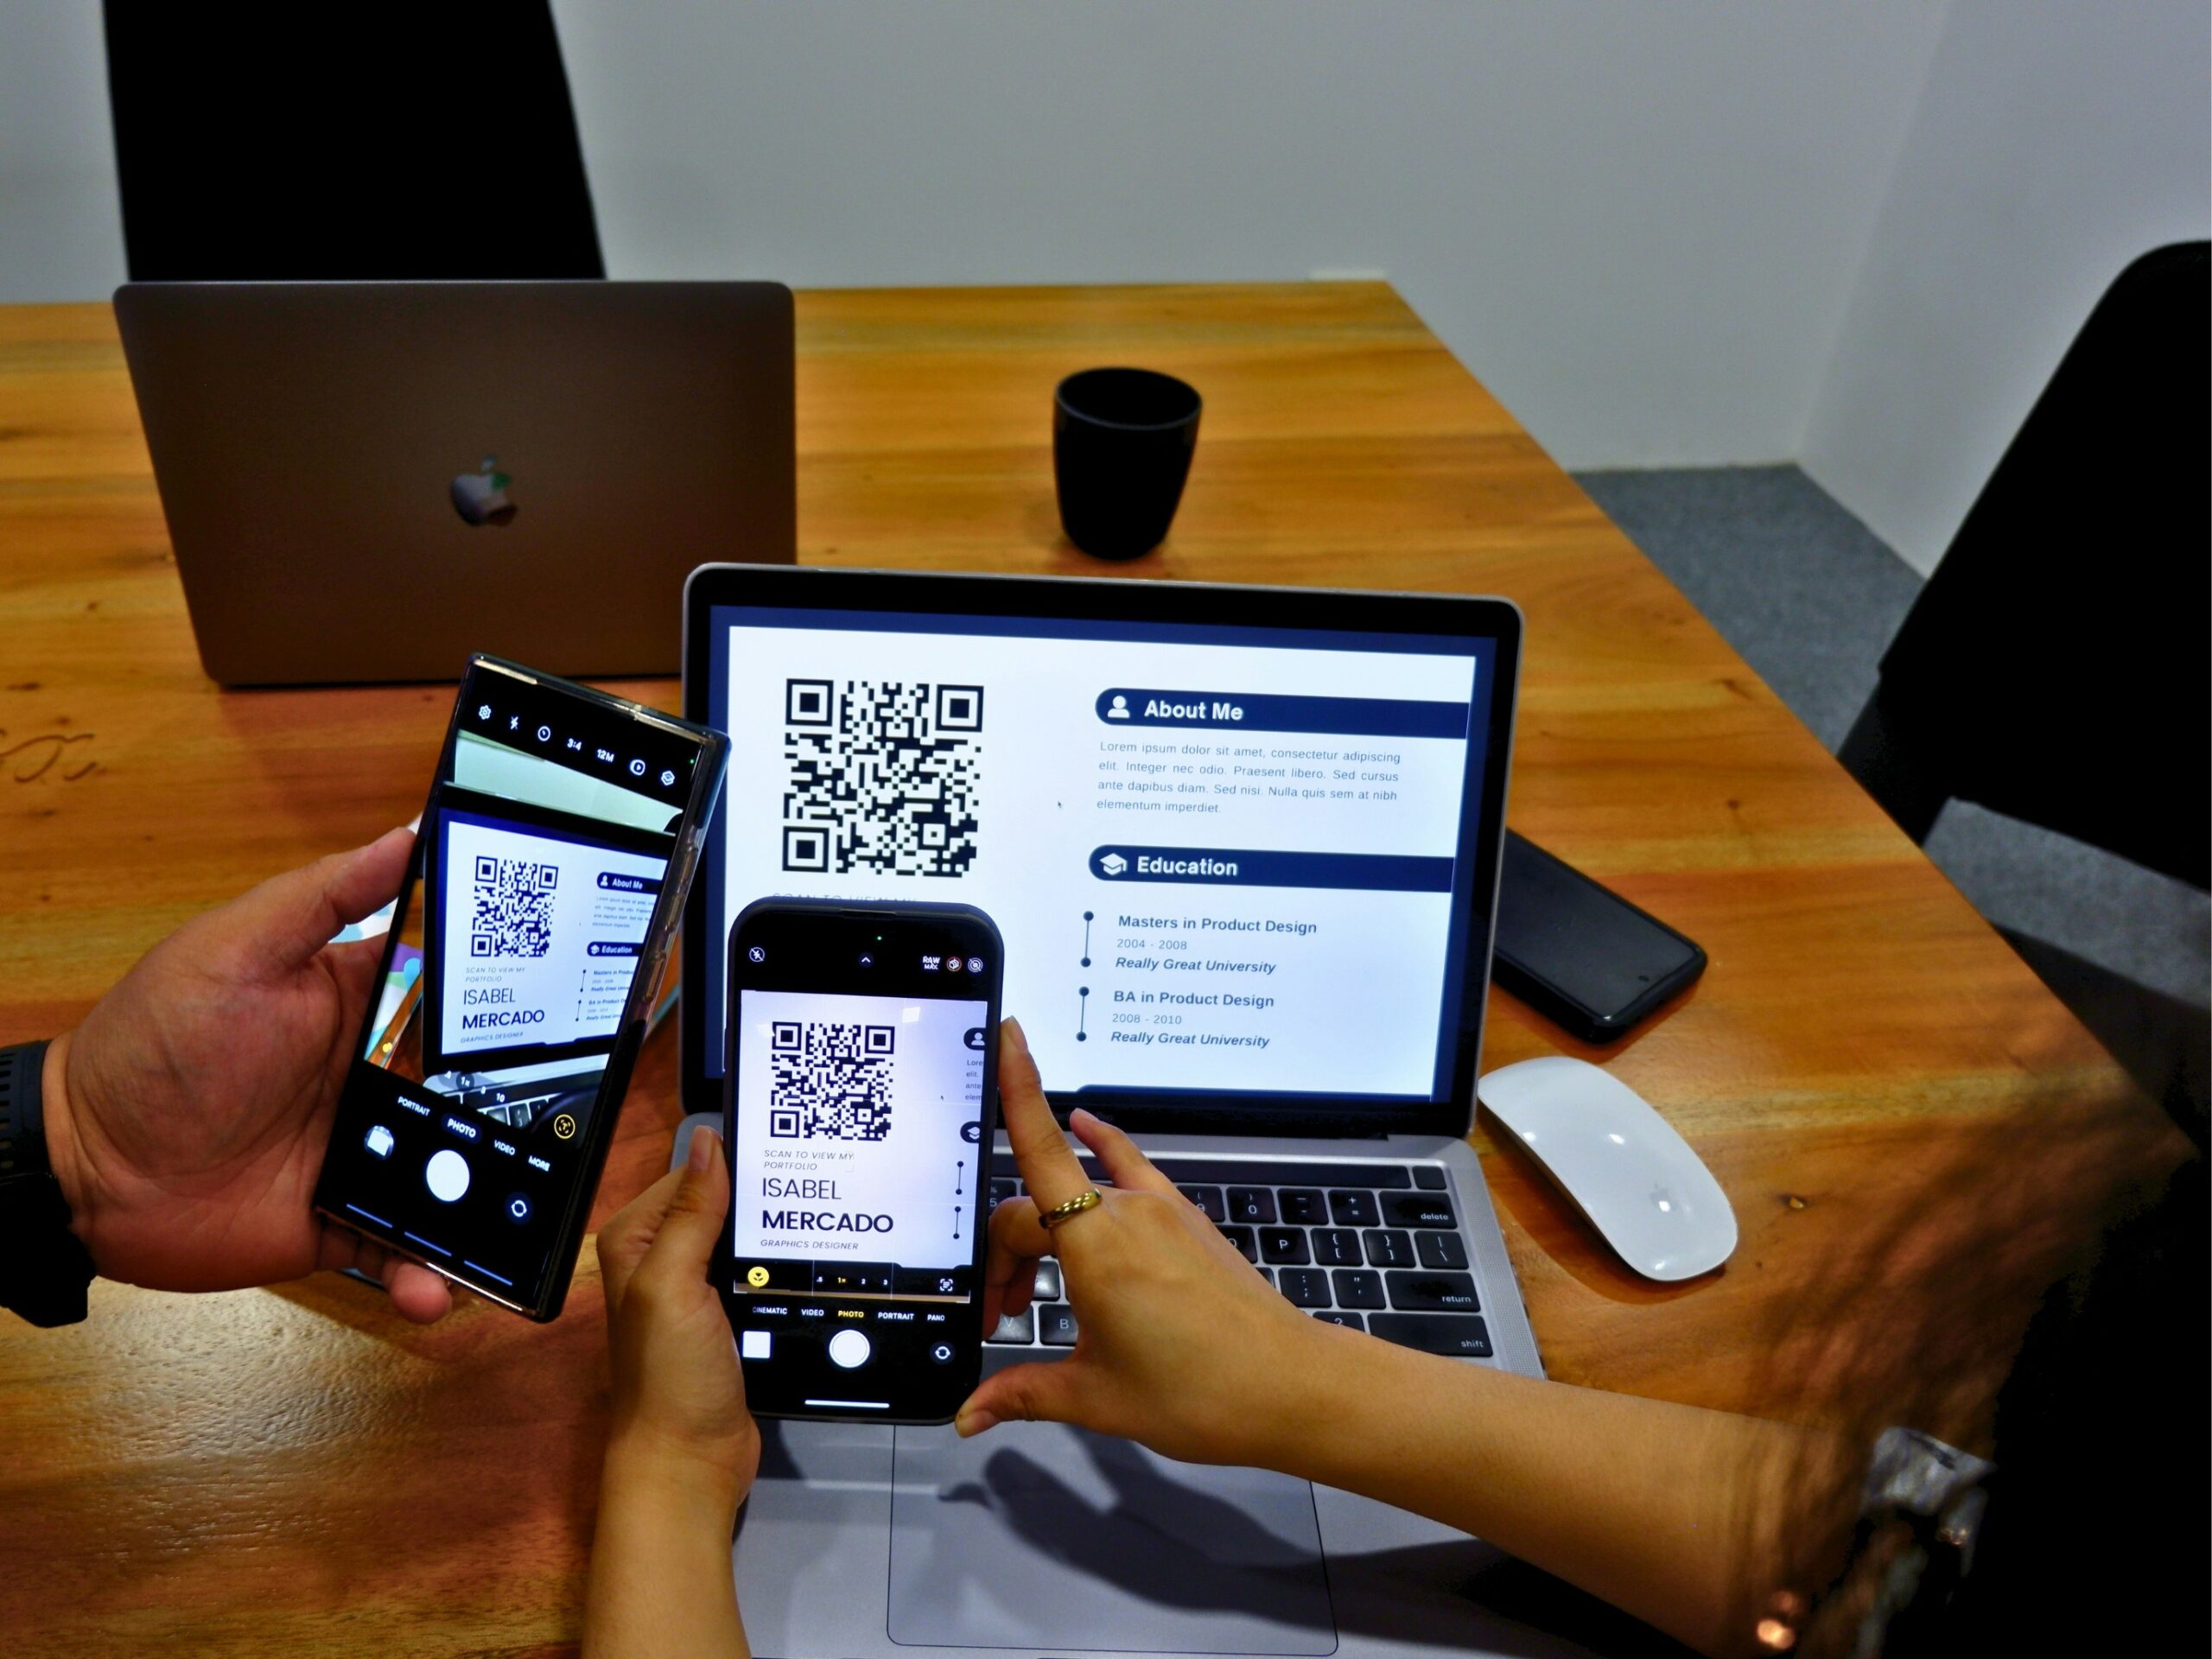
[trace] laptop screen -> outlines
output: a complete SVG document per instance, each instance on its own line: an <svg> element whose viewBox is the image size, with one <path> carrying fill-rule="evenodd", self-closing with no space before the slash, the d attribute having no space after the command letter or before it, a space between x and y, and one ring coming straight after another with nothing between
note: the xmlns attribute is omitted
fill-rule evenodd
<svg viewBox="0 0 2212 1659"><path fill-rule="evenodd" d="M691 661L706 674L704 719L730 733L734 748L706 870L702 1059L717 1075L724 1052L722 950L737 912L766 895L967 902L991 915L1005 939L1005 1010L1020 1018L1054 1096L1237 1108L1327 1102L1341 1113L1452 1100L1480 975L1496 872L1478 869L1478 804L1485 796L1499 642L1496 638L1181 621L721 605L709 605Z"/></svg>

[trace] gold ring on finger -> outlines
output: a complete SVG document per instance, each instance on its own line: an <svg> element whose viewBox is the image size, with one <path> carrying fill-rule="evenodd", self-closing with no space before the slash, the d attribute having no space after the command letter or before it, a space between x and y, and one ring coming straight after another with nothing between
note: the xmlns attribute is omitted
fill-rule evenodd
<svg viewBox="0 0 2212 1659"><path fill-rule="evenodd" d="M1093 1187L1050 1209L1039 1211L1039 1220L1041 1226L1049 1231L1075 1217L1096 1207L1103 1202L1103 1196L1099 1190Z"/></svg>

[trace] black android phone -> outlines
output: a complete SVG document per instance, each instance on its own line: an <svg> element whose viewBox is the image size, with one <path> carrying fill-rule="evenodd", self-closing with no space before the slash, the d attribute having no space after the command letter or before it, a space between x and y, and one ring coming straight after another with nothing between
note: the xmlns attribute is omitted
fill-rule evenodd
<svg viewBox="0 0 2212 1659"><path fill-rule="evenodd" d="M965 906L771 899L751 905L736 918L729 938L724 1135L733 1177L730 1222L715 1271L740 1351L749 1407L762 1416L931 1424L947 1422L979 1380L989 1164L996 1122L996 1048L1003 953L997 927L980 911Z"/></svg>
<svg viewBox="0 0 2212 1659"><path fill-rule="evenodd" d="M561 1312L612 1133L725 767L728 741L720 734L511 663L480 655L471 658L454 707L314 1197L317 1212L541 1322Z"/></svg>
<svg viewBox="0 0 2212 1659"><path fill-rule="evenodd" d="M1551 854L1508 830L1503 858L1493 957L1494 981L1586 1042L1601 1044L1615 1040L1703 973L1707 960L1705 951L1688 938Z"/></svg>

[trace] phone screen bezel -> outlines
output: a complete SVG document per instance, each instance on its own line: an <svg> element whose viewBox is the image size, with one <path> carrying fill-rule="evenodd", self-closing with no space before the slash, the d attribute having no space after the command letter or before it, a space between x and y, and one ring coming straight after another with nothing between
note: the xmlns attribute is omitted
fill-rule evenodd
<svg viewBox="0 0 2212 1659"><path fill-rule="evenodd" d="M988 1243L989 1166L998 1123L996 1033L1001 1010L1003 945L995 926L982 911L965 906L771 898L747 906L734 922L729 941L728 1010L722 1108L724 1154L736 1203L737 1059L741 1000L746 989L803 991L827 995L883 995L984 1001L986 1007L976 1182L977 1217L970 1268L974 1295L948 1322L955 1357L943 1367L914 1364L891 1376L887 1409L832 1410L807 1408L804 1373L791 1366L741 1358L749 1406L756 1415L817 1421L887 1422L910 1426L946 1423L980 1380L984 1332L982 1274ZM909 966L930 943L963 942L963 956L982 956L988 965L980 988L973 979L930 978ZM710 1270L735 1338L750 1300L734 1293L731 1227L725 1222ZM768 959L758 967L746 962L741 946L762 944ZM856 958L864 948L879 956L879 968L861 969ZM874 1392L887 1392L884 1382L870 1382Z"/></svg>
<svg viewBox="0 0 2212 1659"><path fill-rule="evenodd" d="M609 719L649 728L664 745L672 740L693 749L690 788L670 809L678 820L670 841L668 865L633 978L586 1122L540 1277L535 1284L505 1288L486 1283L464 1268L435 1260L407 1243L399 1229L378 1230L345 1211L326 1156L312 1198L314 1213L541 1324L557 1317L563 1306L621 1103L669 951L677 934L702 835L721 787L728 745L722 734L598 690L488 655L472 656L459 683L420 822L429 835L448 794L480 797L450 782L465 709L485 694L486 678L497 680L503 694L524 687L588 708L602 726ZM400 940L400 924L427 869L428 852L420 840L403 877L372 986L383 985ZM372 993L354 1039L333 1119L333 1142L346 1128L351 1079L370 1039L378 1008ZM617 842L626 836L618 826L609 826ZM431 940L426 917L425 961Z"/></svg>

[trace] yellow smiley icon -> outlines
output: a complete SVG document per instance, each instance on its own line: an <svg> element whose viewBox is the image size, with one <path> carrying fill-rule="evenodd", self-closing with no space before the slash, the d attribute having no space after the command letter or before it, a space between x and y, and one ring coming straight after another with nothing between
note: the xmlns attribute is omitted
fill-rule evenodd
<svg viewBox="0 0 2212 1659"><path fill-rule="evenodd" d="M748 1285L756 1289L767 1286L770 1275L768 1271L764 1266L755 1265L748 1269L746 1275Z"/></svg>
<svg viewBox="0 0 2212 1659"><path fill-rule="evenodd" d="M562 1113L554 1119L552 1126L553 1132L559 1140L567 1141L574 1137L577 1129L577 1123L570 1114Z"/></svg>

